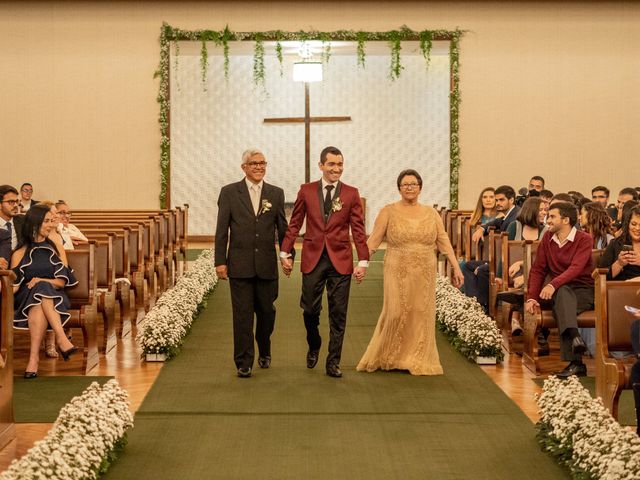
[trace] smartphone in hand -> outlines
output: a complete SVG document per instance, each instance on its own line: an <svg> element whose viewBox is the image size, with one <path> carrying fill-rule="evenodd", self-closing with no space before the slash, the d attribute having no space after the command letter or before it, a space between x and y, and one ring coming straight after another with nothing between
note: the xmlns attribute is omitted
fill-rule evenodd
<svg viewBox="0 0 640 480"><path fill-rule="evenodd" d="M633 252L633 246L631 245L623 245L622 250L622 251Z"/></svg>

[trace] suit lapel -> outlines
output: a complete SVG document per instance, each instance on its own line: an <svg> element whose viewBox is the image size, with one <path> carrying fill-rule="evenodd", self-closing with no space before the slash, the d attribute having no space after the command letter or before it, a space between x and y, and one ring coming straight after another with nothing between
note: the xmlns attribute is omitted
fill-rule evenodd
<svg viewBox="0 0 640 480"><path fill-rule="evenodd" d="M318 181L318 188L317 188L319 203L320 214L325 223L327 222L327 218L324 213L324 197L323 195L322 180Z"/></svg>
<svg viewBox="0 0 640 480"><path fill-rule="evenodd" d="M252 205L248 188L244 179L242 181L238 182L237 187L238 185L238 195L241 201L253 216L256 216Z"/></svg>

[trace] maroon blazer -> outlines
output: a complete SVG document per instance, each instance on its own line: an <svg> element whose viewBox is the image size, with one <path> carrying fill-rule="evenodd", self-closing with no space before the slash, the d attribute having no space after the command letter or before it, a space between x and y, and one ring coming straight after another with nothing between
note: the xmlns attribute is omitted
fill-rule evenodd
<svg viewBox="0 0 640 480"><path fill-rule="evenodd" d="M306 231L304 236L301 260L301 273L310 273L316 266L321 256L325 246L333 266L340 274L347 275L353 273L353 257L350 236L350 229L354 241L359 260L365 260L369 259L361 200L357 189L338 181L333 203L336 207L325 221L322 182L318 181L302 185L298 193L289 225L281 248L281 252L291 252L303 222L306 216Z"/></svg>

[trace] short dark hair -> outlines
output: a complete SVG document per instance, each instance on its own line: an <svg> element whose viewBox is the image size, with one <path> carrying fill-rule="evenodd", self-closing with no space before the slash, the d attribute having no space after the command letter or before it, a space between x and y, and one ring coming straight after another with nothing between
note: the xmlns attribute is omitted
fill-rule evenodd
<svg viewBox="0 0 640 480"><path fill-rule="evenodd" d="M338 156L343 156L341 151L336 147L331 146L327 146L329 147L324 148L321 153L320 156L320 163L323 164L326 162L327 155L330 154Z"/></svg>
<svg viewBox="0 0 640 480"><path fill-rule="evenodd" d="M515 199L516 195L515 190L510 186L506 185L502 185L498 187L497 187L495 191L495 195L499 195L499 194L503 195L508 199Z"/></svg>
<svg viewBox="0 0 640 480"><path fill-rule="evenodd" d="M638 199L638 193L634 188L630 187L627 187L622 189L619 193L619 195L631 195L633 200L637 201Z"/></svg>
<svg viewBox="0 0 640 480"><path fill-rule="evenodd" d="M578 212L576 206L572 202L566 201L560 201L550 206L549 210L556 209L558 210L561 217L564 218L569 218L570 224L572 227L576 225L578 217Z"/></svg>
<svg viewBox="0 0 640 480"><path fill-rule="evenodd" d="M534 176L532 177L531 177L530 181L533 180L541 181L544 188L545 182L545 181L543 177L539 176Z"/></svg>
<svg viewBox="0 0 640 480"><path fill-rule="evenodd" d="M573 203L573 198L567 193L559 193L557 194L556 194L552 197L551 202L555 201L568 202Z"/></svg>
<svg viewBox="0 0 640 480"><path fill-rule="evenodd" d="M602 191L606 193L607 199L610 195L610 191L607 187L603 186L594 186L591 191L592 195L597 191Z"/></svg>
<svg viewBox="0 0 640 480"><path fill-rule="evenodd" d="M553 196L553 192L549 190L544 189L539 192L540 196L541 197L548 198L552 198Z"/></svg>
<svg viewBox="0 0 640 480"><path fill-rule="evenodd" d="M20 188L22 190L25 186L29 186L33 188L33 185L31 183L27 182L26 182L22 184Z"/></svg>
<svg viewBox="0 0 640 480"><path fill-rule="evenodd" d="M420 187L421 188L422 188L423 182L422 178L419 173L415 170L411 169L406 169L401 172L400 173L397 179L397 186L399 190L400 188L401 182L404 177L409 176L414 176L417 180Z"/></svg>
<svg viewBox="0 0 640 480"><path fill-rule="evenodd" d="M13 193L17 195L18 195L18 192L15 187L14 187L10 185L0 185L0 200L4 200L4 196L8 193Z"/></svg>

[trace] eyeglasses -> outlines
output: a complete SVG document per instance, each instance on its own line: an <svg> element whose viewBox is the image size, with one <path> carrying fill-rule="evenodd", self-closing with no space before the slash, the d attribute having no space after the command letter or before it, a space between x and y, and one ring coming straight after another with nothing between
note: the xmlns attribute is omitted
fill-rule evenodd
<svg viewBox="0 0 640 480"><path fill-rule="evenodd" d="M252 168L263 168L267 166L267 162L265 161L256 162L254 161L249 161L251 162L247 162L244 164Z"/></svg>
<svg viewBox="0 0 640 480"><path fill-rule="evenodd" d="M407 184L402 184L401 183L400 188L407 189L412 188L416 188L420 187L419 183L405 183Z"/></svg>
<svg viewBox="0 0 640 480"><path fill-rule="evenodd" d="M604 199L608 198L607 196L603 195L592 195L592 199Z"/></svg>
<svg viewBox="0 0 640 480"><path fill-rule="evenodd" d="M33 193L33 190L31 189L22 189L21 191L25 193Z"/></svg>
<svg viewBox="0 0 640 480"><path fill-rule="evenodd" d="M17 200L4 200L0 203L8 203L10 205L15 205L19 204L19 201Z"/></svg>
<svg viewBox="0 0 640 480"><path fill-rule="evenodd" d="M63 216L71 217L72 215L72 213L71 212L63 211L58 211L58 215Z"/></svg>

